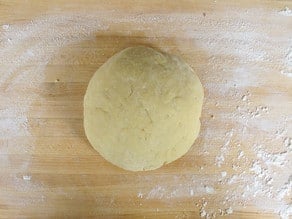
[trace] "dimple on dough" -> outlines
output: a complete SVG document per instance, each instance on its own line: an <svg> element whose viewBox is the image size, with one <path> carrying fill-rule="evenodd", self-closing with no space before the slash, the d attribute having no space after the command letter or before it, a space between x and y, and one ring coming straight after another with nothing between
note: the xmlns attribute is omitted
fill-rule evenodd
<svg viewBox="0 0 292 219"><path fill-rule="evenodd" d="M90 143L105 159L117 166L127 170L136 171L156 169L181 157L187 152L197 138L200 128L200 119L203 101L203 88L198 77L187 63L176 56L158 52L154 49L142 46L126 48L113 56L98 69L90 81L84 99L84 126L86 135Z"/></svg>

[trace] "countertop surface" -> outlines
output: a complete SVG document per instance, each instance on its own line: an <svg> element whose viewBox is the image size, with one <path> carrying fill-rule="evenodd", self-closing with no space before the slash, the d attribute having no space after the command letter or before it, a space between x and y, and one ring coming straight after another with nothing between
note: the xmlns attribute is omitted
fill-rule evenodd
<svg viewBox="0 0 292 219"><path fill-rule="evenodd" d="M292 37L292 1L123 1L78 1L74 0L32 1L2 1L0 3L0 218L149 218L288 218L291 213L292 161ZM91 146L86 138L83 127L83 98L89 81L93 74L107 59L120 50L133 45L146 45L181 57L186 60L199 76L204 87L205 95L200 135L188 153L180 159L157 170L145 172L129 172L114 166L103 159Z"/></svg>

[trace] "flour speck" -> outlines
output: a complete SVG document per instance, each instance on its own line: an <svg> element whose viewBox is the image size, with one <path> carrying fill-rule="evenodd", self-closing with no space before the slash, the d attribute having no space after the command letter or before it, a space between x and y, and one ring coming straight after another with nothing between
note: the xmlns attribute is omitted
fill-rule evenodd
<svg viewBox="0 0 292 219"><path fill-rule="evenodd" d="M32 180L31 179L31 176L29 175L23 175L23 180L28 181Z"/></svg>

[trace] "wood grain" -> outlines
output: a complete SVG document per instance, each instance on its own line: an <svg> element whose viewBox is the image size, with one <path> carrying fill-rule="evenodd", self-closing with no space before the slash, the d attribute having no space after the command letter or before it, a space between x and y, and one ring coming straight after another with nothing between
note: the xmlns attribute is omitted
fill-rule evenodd
<svg viewBox="0 0 292 219"><path fill-rule="evenodd" d="M1 0L0 5L0 26L6 24L16 25L27 24L32 20L45 15L59 15L78 12L95 14L108 13L117 18L129 15L137 15L142 14L167 16L159 23L139 23L132 21L121 23L111 23L111 18L107 18L111 28L94 34L86 40L66 46L53 55L45 66L41 83L24 80L16 81L15 78L23 72L31 72L26 76L33 79L35 72L30 70L40 64L40 60L33 60L23 64L4 82L0 84L0 125L3 119L13 120L24 114L20 111L8 110L19 104L24 103L30 95L34 97L27 110L27 132L9 130L9 126L0 136L0 218L165 218L199 218L202 199L208 200L208 208L213 209L221 208L217 200L223 199L226 186L219 184L215 186L216 194L199 193L192 197L185 191L193 180L202 185L210 182L219 176L223 168L230 175L237 173L232 166L237 160L236 144L240 143L245 150L245 156L251 159L256 155L249 149L253 138L264 138L265 131L259 132L257 127L249 126L251 135L241 142L234 141L233 150L226 157L226 161L220 170L214 166L214 161L219 152L226 130L236 127L236 121L230 119L237 107L242 105L239 101L245 90L252 92L251 107L267 104L267 98L278 101L269 101L269 108L274 109L262 117L276 123L279 115L291 115L292 107L292 88L291 79L275 72L281 69L282 56L277 50L277 46L286 45L291 37L292 23L290 17L278 17L273 14L271 18L267 17L268 13L277 12L287 6L292 7L291 1L186 1L121 1L117 0L85 1L71 0L29 1ZM83 97L89 81L94 72L112 55L124 48L139 44L148 45L158 49L182 56L195 70L204 84L206 100L203 109L201 134L189 152L180 159L155 171L134 173L122 170L112 165L102 158L90 145L85 136L83 128ZM206 52L202 46L194 46L195 39L183 29L184 15L204 22L207 33L241 23L250 23L253 31L261 25L268 30L266 42L275 45L275 48L263 45L271 60L244 60L233 54L218 51ZM238 88L229 87L236 95L232 97L208 86L221 87L232 81L233 70L242 62L247 62L249 67L271 69L269 73L258 72L260 79L258 83ZM234 213L223 218L279 218L274 212L264 212L252 201L243 206L235 202ZM181 195L173 197L169 193L160 198L146 198L151 190L162 183L169 192L178 188L182 190ZM260 35L248 40L243 37L246 30L238 29L238 44L248 44L250 40L262 40ZM226 30L227 35L219 43L221 48L227 48L233 39L231 31ZM45 32L38 36L31 36L20 51L41 37L46 38ZM1 61L1 69L9 69L14 66L13 59ZM291 120L287 120L288 135L292 133ZM241 170L248 170L249 162L240 165ZM206 44L216 40L217 36L206 39ZM178 14L177 20L171 21L167 19ZM210 139L215 149L206 146ZM249 9L251 14L239 14ZM235 138L240 138L241 133L234 133ZM171 29L172 25L183 28ZM144 194L143 198L139 197L139 192ZM210 15L211 19L202 20ZM29 181L24 176L30 176ZM3 76L8 73L0 72ZM13 89L9 88L13 82ZM237 95L236 88L240 91Z"/></svg>

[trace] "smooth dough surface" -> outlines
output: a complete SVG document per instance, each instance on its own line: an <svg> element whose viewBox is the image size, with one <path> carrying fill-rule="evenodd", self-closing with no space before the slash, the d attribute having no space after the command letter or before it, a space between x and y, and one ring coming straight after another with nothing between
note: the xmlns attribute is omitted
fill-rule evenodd
<svg viewBox="0 0 292 219"><path fill-rule="evenodd" d="M177 56L161 53L151 48L139 46L128 48L114 55L96 71L89 84L84 99L84 126L87 138L94 148L108 161L124 169L133 171L150 170L156 169L181 157L187 152L197 138L200 128L200 119L203 101L203 88L199 79L190 66Z"/></svg>

